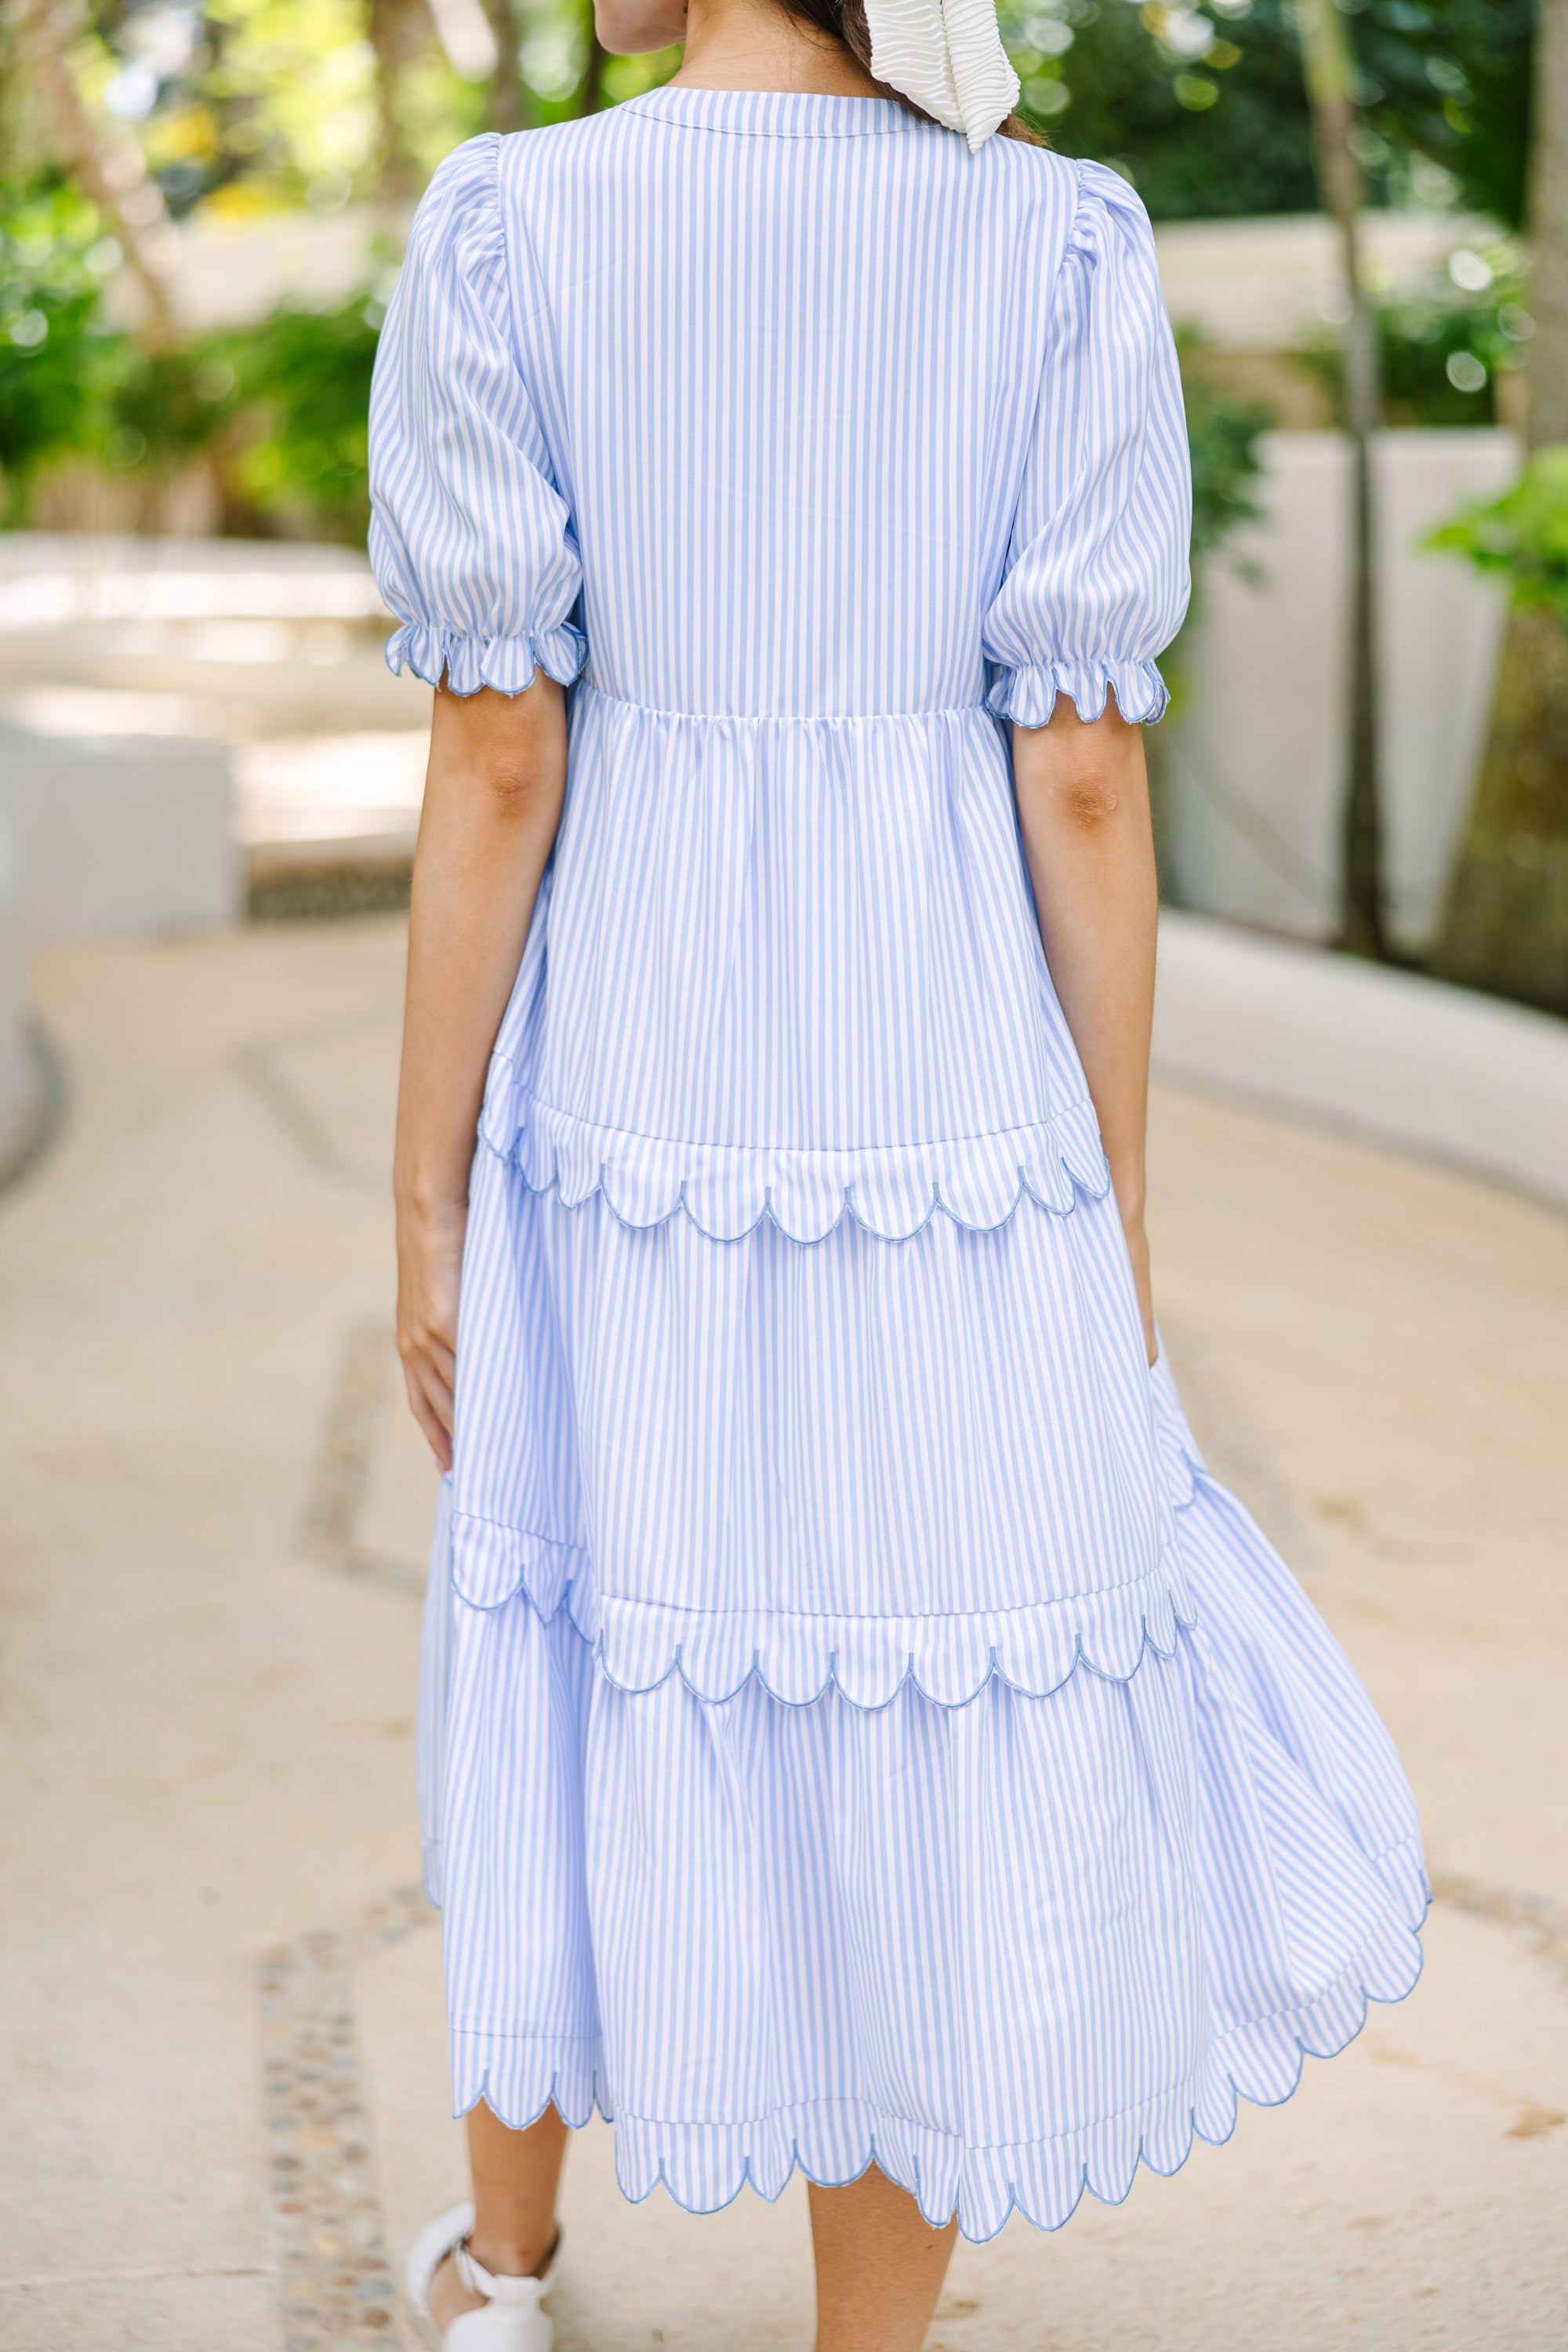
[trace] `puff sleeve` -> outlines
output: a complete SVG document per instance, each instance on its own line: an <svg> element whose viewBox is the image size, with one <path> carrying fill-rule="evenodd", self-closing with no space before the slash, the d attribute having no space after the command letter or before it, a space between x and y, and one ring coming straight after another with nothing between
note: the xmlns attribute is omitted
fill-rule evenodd
<svg viewBox="0 0 1568 2352"><path fill-rule="evenodd" d="M586 655L585 638L570 621L583 582L569 512L552 478L550 459L515 346L498 177L498 138L470 141L443 162L420 205L377 352L370 418L371 560L384 601L403 624L386 645L387 664L437 684L445 670L452 691L468 696L487 685L512 694L531 685L536 666L565 685L576 677Z"/></svg>
<svg viewBox="0 0 1568 2352"><path fill-rule="evenodd" d="M1003 583L985 619L983 641L987 659L1000 667L987 698L994 713L1032 728L1048 722L1058 693L1068 695L1086 721L1101 715L1109 686L1128 720L1156 720L1169 699L1154 659L1177 633L1189 595L1191 478L1184 406L1173 342L1161 292L1152 231L1142 204L1121 177L1102 165L1079 163L1079 203L1054 295L1039 399Z"/></svg>

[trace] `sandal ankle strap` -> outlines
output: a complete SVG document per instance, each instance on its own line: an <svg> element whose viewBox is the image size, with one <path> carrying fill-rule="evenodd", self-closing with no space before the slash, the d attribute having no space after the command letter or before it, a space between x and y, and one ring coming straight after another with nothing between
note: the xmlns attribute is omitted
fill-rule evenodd
<svg viewBox="0 0 1568 2352"><path fill-rule="evenodd" d="M524 2306L537 2308L548 2287L549 2274L558 2252L561 2234L558 2231L539 2274L523 2277L489 2273L473 2255L467 2237L453 2247L453 2258L459 2276L468 2291L503 2306Z"/></svg>

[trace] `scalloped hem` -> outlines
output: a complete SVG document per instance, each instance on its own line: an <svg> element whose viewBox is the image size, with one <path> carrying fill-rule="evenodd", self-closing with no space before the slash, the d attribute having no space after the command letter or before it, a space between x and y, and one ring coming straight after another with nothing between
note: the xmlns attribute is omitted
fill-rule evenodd
<svg viewBox="0 0 1568 2352"><path fill-rule="evenodd" d="M536 1193L554 1192L563 1208L577 1209L597 1194L621 1223L645 1231L683 1213L706 1238L722 1243L745 1239L767 1217L787 1239L807 1245L826 1239L846 1218L889 1243L911 1239L940 1212L972 1232L992 1232L1005 1224L1026 1199L1055 1214L1070 1214L1079 1195L1102 1200L1110 1191L1110 1174L1092 1104L1087 1097L1037 1124L983 1136L855 1150L726 1146L643 1137L584 1121L539 1100L508 1055L493 1055L479 1131L487 1148Z"/></svg>
<svg viewBox="0 0 1568 2352"><path fill-rule="evenodd" d="M586 637L571 624L562 623L552 629L479 640L446 628L407 623L388 637L384 651L385 663L394 675L401 675L405 667L426 684L437 688L445 675L447 691L466 698L487 688L512 696L528 690L540 669L563 686L574 684L586 659Z"/></svg>
<svg viewBox="0 0 1568 2352"><path fill-rule="evenodd" d="M1092 723L1103 715L1109 692L1113 689L1121 718L1133 723L1157 723L1169 705L1169 694L1156 663L1150 661L1057 663L1005 669L987 693L985 707L994 716L1030 729L1048 725L1059 694L1068 697L1083 722Z"/></svg>
<svg viewBox="0 0 1568 2352"><path fill-rule="evenodd" d="M1221 2145L1234 2133L1240 2099L1259 2105L1281 2105L1299 2089L1307 2057L1332 2058L1361 2032L1371 2003L1390 2004L1409 1996L1421 1974L1423 1954L1417 1933L1429 1896L1414 1838L1375 1864L1390 1890L1391 1916L1332 1981L1307 2002L1237 2026L1214 2042L1197 2074L1131 2109L1055 2137L984 2147L887 2112L869 2100L846 2096L800 2102L742 2124L669 2122L616 2113L586 2053L597 2044L506 2043L499 2064L493 2038L468 2033L453 2035L455 2113L460 2116L483 2098L510 2128L525 2128L554 2100L567 2123L579 2126L596 2108L615 2128L617 2184L630 2201L640 2202L660 2186L687 2212L705 2215L726 2208L747 2186L774 2202L797 2170L816 2186L840 2186L859 2177L873 2161L915 2198L927 2222L939 2229L956 2214L961 2235L974 2243L994 2238L1016 2212L1047 2232L1066 2225L1087 2193L1110 2205L1125 2201L1141 2166L1167 2178L1186 2163L1197 2140Z"/></svg>

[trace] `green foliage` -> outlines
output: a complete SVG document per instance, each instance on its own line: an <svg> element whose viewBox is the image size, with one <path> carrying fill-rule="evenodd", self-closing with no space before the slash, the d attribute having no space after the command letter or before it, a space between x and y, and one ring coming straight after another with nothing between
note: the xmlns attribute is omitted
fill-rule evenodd
<svg viewBox="0 0 1568 2352"><path fill-rule="evenodd" d="M444 56L424 0L200 0L199 7L88 0L75 54L88 96L132 125L174 215L208 203L231 215L303 202L329 214L359 196L406 193L452 145L483 125L487 86L461 79ZM1310 130L1290 0L1002 0L1004 30L1020 69L1026 112L1062 152L1110 163L1135 183L1157 219L1300 211L1317 206ZM1522 199L1534 0L1340 0L1355 51L1361 85L1363 163L1374 203L1457 203L1516 226ZM588 0L530 0L515 13L528 120L552 122L593 102L616 102L671 72L679 55L598 60L591 51Z"/></svg>
<svg viewBox="0 0 1568 2352"><path fill-rule="evenodd" d="M20 488L43 457L76 450L121 471L175 464L205 453L216 468L227 508L248 529L277 529L358 542L368 519L366 422L371 379L384 305L381 287L331 310L282 310L255 327L209 335L153 354L105 327L100 314L103 278L118 258L93 209L68 187L54 182L0 201L0 459ZM1201 339L1188 331L1180 340L1194 482L1194 555L1201 560L1253 511L1248 488L1258 470L1256 443L1269 413L1226 395L1205 378ZM8 519L21 520L20 499Z"/></svg>
<svg viewBox="0 0 1568 2352"><path fill-rule="evenodd" d="M86 0L86 22L76 47L76 66L89 100L132 124L170 212L177 217L205 205L228 218L301 205L329 215L354 200L410 196L448 151L490 121L491 86L459 75L444 53L427 0ZM679 61L679 49L646 58L605 59L591 49L592 11L587 0L531 0L511 9L527 121L557 121L599 101L616 102L667 78Z"/></svg>
<svg viewBox="0 0 1568 2352"><path fill-rule="evenodd" d="M141 118L143 146L172 210L179 214L218 189L237 210L310 201L329 210L370 189L378 160L377 70L362 0L204 0L199 38L177 65L168 57ZM136 61L139 12L131 11L110 31L117 53Z"/></svg>
<svg viewBox="0 0 1568 2352"><path fill-rule="evenodd" d="M45 457L108 435L115 379L123 362L123 340L103 332L100 317L103 282L120 262L120 247L104 236L100 215L71 185L52 175L19 187L0 185L0 467L16 492Z"/></svg>
<svg viewBox="0 0 1568 2352"><path fill-rule="evenodd" d="M132 470L144 463L177 463L212 446L215 437L216 404L205 394L210 375L200 343L149 354L123 342L110 398L110 461L120 470Z"/></svg>
<svg viewBox="0 0 1568 2352"><path fill-rule="evenodd" d="M1393 426L1489 426L1497 421L1497 379L1522 368L1534 325L1523 302L1525 291L1514 249L1500 243L1479 252L1461 247L1451 258L1447 270L1423 287L1378 303L1375 313L1382 361L1384 421ZM1326 331L1297 355L1322 383L1340 415L1342 365L1338 336ZM1469 282L1457 284L1456 271Z"/></svg>
<svg viewBox="0 0 1568 2352"><path fill-rule="evenodd" d="M1303 211L1316 204L1310 130L1298 50L1280 0L1257 0L1234 21L1228 7L1219 20L1189 7L1128 5L1130 0L1043 0L1005 25L1023 86L1023 111L1062 153L1109 163L1133 182L1156 219Z"/></svg>
<svg viewBox="0 0 1568 2352"><path fill-rule="evenodd" d="M284 309L252 331L215 339L205 348L205 365L215 373L227 366L235 380L220 406L247 419L248 429L232 460L233 479L243 496L263 517L328 538L362 541L368 520L367 410L383 306L374 296L365 294L329 312Z"/></svg>
<svg viewBox="0 0 1568 2352"><path fill-rule="evenodd" d="M1251 495L1261 467L1257 443L1273 421L1272 412L1263 404L1240 401L1219 388L1207 377L1204 365L1206 346L1197 331L1184 327L1177 335L1193 478L1192 552L1194 568L1215 551L1238 523L1258 519L1259 511Z"/></svg>
<svg viewBox="0 0 1568 2352"><path fill-rule="evenodd" d="M1448 175L1453 201L1517 228L1521 220L1530 142L1531 65L1536 0L1353 0L1347 9L1360 68L1368 166L1394 194L1439 202L1446 191L1429 182L1432 166Z"/></svg>
<svg viewBox="0 0 1568 2352"><path fill-rule="evenodd" d="M1548 610L1568 627L1568 444L1558 444L1535 452L1516 486L1498 499L1469 503L1455 519L1433 533L1426 543L1433 550L1460 553L1484 572L1507 576L1516 606Z"/></svg>
<svg viewBox="0 0 1568 2352"><path fill-rule="evenodd" d="M217 469L226 504L256 528L276 528L353 541L362 540L368 516L366 421L370 383L383 308L378 291L366 290L339 309L322 311L284 309L254 328L199 337L169 351L147 352L103 321L102 287L120 257L93 208L67 184L55 181L0 194L0 459L9 497L5 520L22 520L28 480L46 458L75 451L124 473L207 456Z"/></svg>
<svg viewBox="0 0 1568 2352"><path fill-rule="evenodd" d="M1318 206L1310 118L1290 0L1005 0L1004 28L1024 84L1023 110L1061 152L1110 163L1136 184L1154 217L1162 219L1295 212ZM1531 0L1342 0L1354 46L1361 84L1363 165L1373 202L1460 203L1515 224L1520 211L1528 119Z"/></svg>

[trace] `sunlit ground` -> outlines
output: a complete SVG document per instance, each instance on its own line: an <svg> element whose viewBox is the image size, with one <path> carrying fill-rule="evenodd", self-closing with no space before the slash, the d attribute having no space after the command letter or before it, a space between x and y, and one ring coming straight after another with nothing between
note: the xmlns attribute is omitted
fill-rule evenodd
<svg viewBox="0 0 1568 2352"><path fill-rule="evenodd" d="M461 2186L460 2146L447 2119L437 1931L413 1895L412 1689L430 1472L396 1397L386 1179L403 933L384 919L255 929L184 943L56 949L39 960L37 999L69 1078L70 1122L52 1158L0 1207L0 1507L10 1766L0 2200L11 2219L0 2345L23 2352L83 2340L174 2352L411 2342L391 2291L396 2260L416 2226ZM1153 1130L1154 1236L1169 1344L1203 1444L1289 1551L1384 1706L1416 1780L1440 1887L1423 1984L1279 2111L1245 2110L1236 2142L1043 2240L1021 2223L958 2258L932 2342L952 2351L1359 2352L1552 2343L1568 2291L1568 1916L1542 1892L1567 1885L1564 1524L1568 1397L1568 1226L1505 1193L1282 1121L1163 1089ZM572 2159L559 2314L561 2352L809 2344L804 2209L797 2193L701 2221L615 2195L608 2134L595 2129Z"/></svg>

